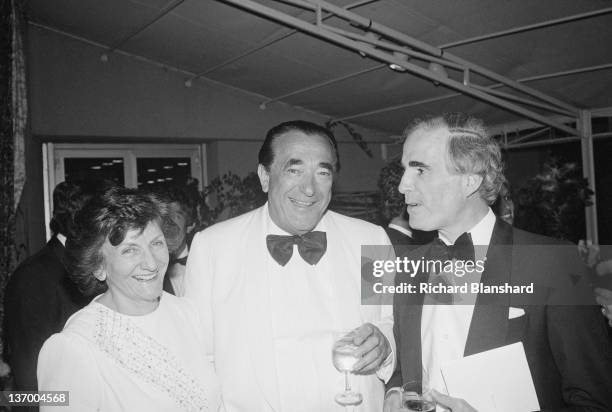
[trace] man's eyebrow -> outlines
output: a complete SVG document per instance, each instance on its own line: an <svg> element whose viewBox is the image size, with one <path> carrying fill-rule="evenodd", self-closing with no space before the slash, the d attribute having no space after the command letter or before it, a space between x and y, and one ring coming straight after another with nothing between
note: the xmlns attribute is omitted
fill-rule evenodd
<svg viewBox="0 0 612 412"><path fill-rule="evenodd" d="M328 162L320 162L319 165L319 167L327 169L330 171L334 171L334 168L332 164Z"/></svg>
<svg viewBox="0 0 612 412"><path fill-rule="evenodd" d="M301 165L305 162L301 161L303 160L297 159L292 158L288 160L285 165L285 168L290 167L296 165Z"/></svg>
<svg viewBox="0 0 612 412"><path fill-rule="evenodd" d="M429 169L430 167L430 166L422 162L418 161L411 161L408 163L408 167L420 167Z"/></svg>

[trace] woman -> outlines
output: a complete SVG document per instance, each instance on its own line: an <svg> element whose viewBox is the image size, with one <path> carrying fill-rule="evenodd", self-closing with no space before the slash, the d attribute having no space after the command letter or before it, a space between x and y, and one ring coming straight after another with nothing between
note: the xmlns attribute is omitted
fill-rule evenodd
<svg viewBox="0 0 612 412"><path fill-rule="evenodd" d="M76 218L77 229L74 238L68 239L66 263L75 281L83 292L98 295L92 302L69 319L62 332L47 339L40 353L37 372L40 391L56 390L69 391L69 409L77 411L99 410L106 411L125 411L148 410L153 411L206 410L215 411L222 409L218 384L212 366L205 357L204 343L199 320L189 301L162 292L163 277L169 261L168 248L161 228L167 207L155 197L134 189L112 188L86 205Z"/></svg>

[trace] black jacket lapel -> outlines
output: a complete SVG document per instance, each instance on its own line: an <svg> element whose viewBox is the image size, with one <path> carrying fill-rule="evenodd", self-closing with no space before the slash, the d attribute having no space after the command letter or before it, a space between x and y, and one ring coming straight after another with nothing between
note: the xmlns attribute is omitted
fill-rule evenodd
<svg viewBox="0 0 612 412"><path fill-rule="evenodd" d="M508 326L509 294L479 294L477 298L465 348L464 357L505 345ZM512 266L512 256L513 232L512 227L497 218L487 253L487 258L481 280L482 285L502 285L506 282L510 283Z"/></svg>

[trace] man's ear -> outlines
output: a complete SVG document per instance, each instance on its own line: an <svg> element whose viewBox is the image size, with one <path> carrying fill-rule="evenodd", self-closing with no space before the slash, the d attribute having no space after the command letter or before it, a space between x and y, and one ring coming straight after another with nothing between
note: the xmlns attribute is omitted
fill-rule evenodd
<svg viewBox="0 0 612 412"><path fill-rule="evenodd" d="M264 165L260 164L259 163L257 172L259 177L260 182L263 192L267 193L269 188L269 177L270 179L269 173L264 166Z"/></svg>
<svg viewBox="0 0 612 412"><path fill-rule="evenodd" d="M475 174L467 174L462 177L465 197L470 197L477 192L481 185L483 181L483 177L479 175Z"/></svg>

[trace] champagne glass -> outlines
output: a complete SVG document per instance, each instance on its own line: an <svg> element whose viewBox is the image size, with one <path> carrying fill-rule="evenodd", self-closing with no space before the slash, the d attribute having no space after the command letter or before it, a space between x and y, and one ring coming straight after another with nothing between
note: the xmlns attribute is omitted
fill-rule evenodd
<svg viewBox="0 0 612 412"><path fill-rule="evenodd" d="M414 412L433 412L436 410L436 406L434 402L426 399L421 395L416 392L405 391L402 395L402 404L403 408L407 411Z"/></svg>
<svg viewBox="0 0 612 412"><path fill-rule="evenodd" d="M436 409L436 403L432 400L427 399L418 392L421 390L421 382L417 381L410 381L402 386L401 388L392 388L387 393L387 397L393 392L398 392L401 400L401 409L396 409L396 412L434 412Z"/></svg>
<svg viewBox="0 0 612 412"><path fill-rule="evenodd" d="M332 360L334 365L337 370L344 373L345 377L345 391L336 395L334 400L339 404L344 406L353 405L358 405L362 403L363 398L361 393L353 391L350 386L349 375L353 370L355 365L360 359L353 354L359 347L353 343L354 335L350 332L338 332L334 334L334 342L332 348Z"/></svg>

